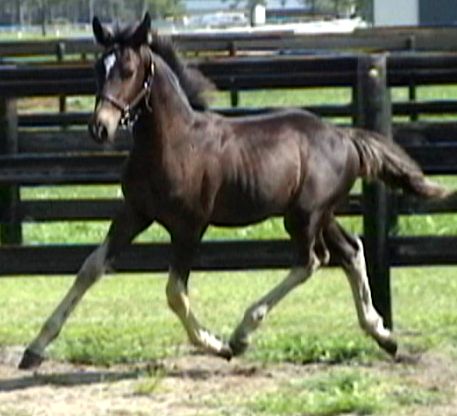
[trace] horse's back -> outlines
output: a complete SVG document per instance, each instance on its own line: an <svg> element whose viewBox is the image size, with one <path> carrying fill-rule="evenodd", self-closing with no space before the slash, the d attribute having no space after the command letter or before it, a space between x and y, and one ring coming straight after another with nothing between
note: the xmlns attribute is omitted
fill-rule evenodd
<svg viewBox="0 0 457 416"><path fill-rule="evenodd" d="M250 222L263 219L271 215L283 214L297 202L318 203L309 192L317 188L316 194L323 203L337 199L342 189L346 190L354 178L352 172L346 172L348 153L347 144L339 129L321 120L311 113L300 109L292 109L253 116L230 119L219 118L224 128L224 144L220 146L220 166L223 178L215 203L214 220L218 223L224 224Z"/></svg>

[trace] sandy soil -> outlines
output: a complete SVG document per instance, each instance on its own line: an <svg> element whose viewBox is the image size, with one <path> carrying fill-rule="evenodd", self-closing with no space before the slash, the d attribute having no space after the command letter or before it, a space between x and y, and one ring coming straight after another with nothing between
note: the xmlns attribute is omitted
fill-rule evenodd
<svg viewBox="0 0 457 416"><path fill-rule="evenodd" d="M22 349L17 347L0 350L0 416L57 415L158 415L162 416L217 415L229 415L244 416L236 405L237 398L244 401L250 392L273 392L276 386L286 381L306 377L322 370L322 364L304 366L285 364L264 367L240 360L234 360L229 363L217 358L190 354L182 357L165 359L157 363L106 368L74 365L52 361L45 361L38 371L21 371L16 368ZM424 356L414 364L403 365L384 362L377 364L378 370L403 376L428 389L453 391L450 401L432 408L420 406L408 410L407 415L416 416L434 415L457 416L457 369L445 357L433 356Z"/></svg>

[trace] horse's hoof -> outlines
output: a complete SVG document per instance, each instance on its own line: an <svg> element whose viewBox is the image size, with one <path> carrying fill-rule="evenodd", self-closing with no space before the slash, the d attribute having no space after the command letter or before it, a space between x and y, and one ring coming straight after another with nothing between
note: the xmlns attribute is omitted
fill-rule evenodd
<svg viewBox="0 0 457 416"><path fill-rule="evenodd" d="M44 359L42 356L28 349L26 349L20 362L18 368L23 370L36 368L40 366Z"/></svg>
<svg viewBox="0 0 457 416"><path fill-rule="evenodd" d="M236 340L230 339L229 344L233 356L238 356L244 353L247 349L249 345L248 341L246 340L240 339Z"/></svg>
<svg viewBox="0 0 457 416"><path fill-rule="evenodd" d="M227 346L218 351L217 355L222 358L230 362L233 357L233 354L232 349L228 346Z"/></svg>
<svg viewBox="0 0 457 416"><path fill-rule="evenodd" d="M379 346L390 355L395 358L398 349L398 345L395 339L393 338L388 338L384 340L379 340L377 341Z"/></svg>

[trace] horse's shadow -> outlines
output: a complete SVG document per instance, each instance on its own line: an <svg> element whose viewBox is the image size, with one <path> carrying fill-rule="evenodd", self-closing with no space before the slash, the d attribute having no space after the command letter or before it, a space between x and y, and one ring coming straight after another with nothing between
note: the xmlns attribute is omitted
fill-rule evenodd
<svg viewBox="0 0 457 416"><path fill-rule="evenodd" d="M69 386L86 385L140 378L146 374L145 370L133 369L128 369L124 371L118 371L102 370L75 372L66 372L51 374L41 374L37 373L20 377L9 379L0 379L0 392L7 392L43 386Z"/></svg>
<svg viewBox="0 0 457 416"><path fill-rule="evenodd" d="M146 378L151 376L190 379L197 381L206 380L215 376L221 377L235 374L248 377L257 375L261 370L256 366L242 367L235 366L228 371L223 371L217 368L180 368L173 365L169 366L161 362L119 370L101 369L74 371L71 370L58 373L40 373L26 374L22 377L6 379L0 379L0 393L4 392L8 392L43 386L66 387L88 385L102 383L110 383L119 381Z"/></svg>

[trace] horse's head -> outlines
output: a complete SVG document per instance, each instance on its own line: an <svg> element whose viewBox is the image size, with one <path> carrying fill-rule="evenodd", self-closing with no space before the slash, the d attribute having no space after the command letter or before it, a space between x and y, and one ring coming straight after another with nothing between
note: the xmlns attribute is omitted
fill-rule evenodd
<svg viewBox="0 0 457 416"><path fill-rule="evenodd" d="M93 30L96 42L105 48L101 57L96 61L95 68L97 83L97 93L94 113L89 123L89 130L94 140L101 143L113 141L115 133L119 125L125 126L134 122L140 107L144 105L154 73L154 66L151 59L151 52L147 45L150 32L150 17L147 13L141 23L135 26L131 26L115 33L108 27L102 25L96 16L93 20Z"/></svg>

